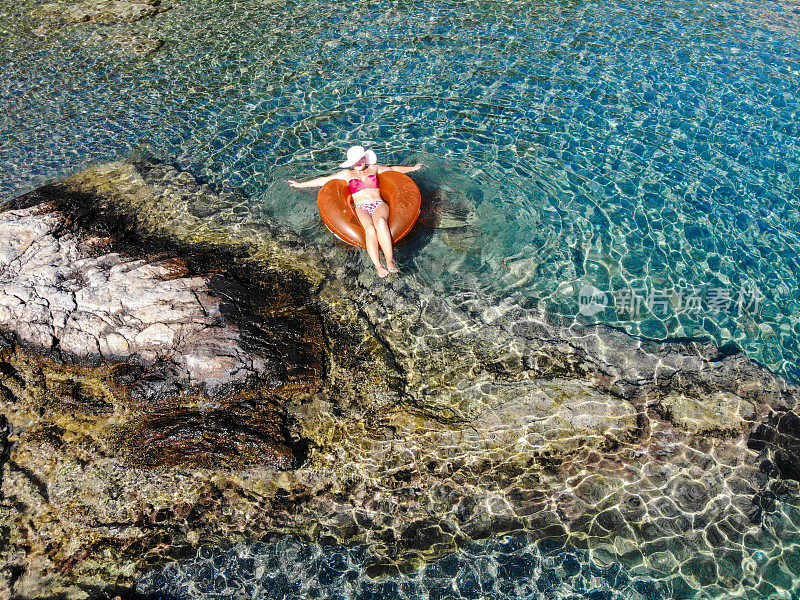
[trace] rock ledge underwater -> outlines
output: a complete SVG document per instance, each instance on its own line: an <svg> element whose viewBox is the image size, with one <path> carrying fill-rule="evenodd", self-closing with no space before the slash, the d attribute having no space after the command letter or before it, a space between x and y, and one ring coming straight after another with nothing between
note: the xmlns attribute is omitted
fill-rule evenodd
<svg viewBox="0 0 800 600"><path fill-rule="evenodd" d="M670 556L686 589L731 591L748 579L742 548L766 541L760 522L778 498L797 498L798 444L796 406L799 390L738 353L699 342L657 342L634 339L608 328L554 322L537 309L475 297L444 298L432 294L411 275L380 281L349 251L334 246L314 247L271 224L238 194L211 189L166 164L131 160L100 165L15 199L0 211L0 562L0 598L82 598L129 593L143 570L192 553L199 545L292 534L324 544L365 545L374 559L368 571L375 577L410 570L473 540L516 531L589 549L596 560L658 571L653 556ZM787 523L785 535L799 538L798 523Z"/></svg>

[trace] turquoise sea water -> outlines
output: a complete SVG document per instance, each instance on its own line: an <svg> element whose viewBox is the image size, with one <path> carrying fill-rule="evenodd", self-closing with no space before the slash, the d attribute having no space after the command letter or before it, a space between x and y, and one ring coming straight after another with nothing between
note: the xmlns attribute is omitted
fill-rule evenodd
<svg viewBox="0 0 800 600"><path fill-rule="evenodd" d="M703 337L740 346L749 356L790 379L800 380L800 74L800 5L794 0L774 2L628 1L362 1L358 3L200 0L182 3L154 19L109 28L86 23L37 37L31 31L40 24L26 14L33 2L0 1L0 198L9 198L90 165L137 152L162 158L215 185L238 188L269 214L312 242L330 240L318 217L313 193L288 189L286 178L306 179L335 169L348 145L359 142L375 149L383 163L426 164L416 176L428 199L442 207L448 229L418 229L416 240L398 250L406 276L420 277L435 292L545 305L550 312L586 322L603 321L650 338ZM97 37L122 30L145 33L166 40L160 52L140 60L110 52ZM637 597L628 583L601 588L598 596L564 584L560 590L589 597ZM681 597L667 588L642 597ZM593 293L596 303L580 305L580 291Z"/></svg>

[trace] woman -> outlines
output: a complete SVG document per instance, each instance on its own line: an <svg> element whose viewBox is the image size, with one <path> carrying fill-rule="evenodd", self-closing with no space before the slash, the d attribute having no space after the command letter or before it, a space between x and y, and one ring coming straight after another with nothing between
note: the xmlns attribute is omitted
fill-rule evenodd
<svg viewBox="0 0 800 600"><path fill-rule="evenodd" d="M379 277L384 278L390 273L395 273L399 271L394 263L391 234L388 227L389 207L380 196L378 181L378 174L388 171L396 171L402 173L417 171L423 166L419 163L410 167L377 165L377 158L374 152L361 146L353 146L347 150L347 160L339 166L344 169L332 175L320 177L303 182L288 180L289 185L296 188L319 187L332 180L339 179L347 182L355 207L356 214L365 232L367 251ZM387 263L385 269L380 260L379 249L383 251Z"/></svg>

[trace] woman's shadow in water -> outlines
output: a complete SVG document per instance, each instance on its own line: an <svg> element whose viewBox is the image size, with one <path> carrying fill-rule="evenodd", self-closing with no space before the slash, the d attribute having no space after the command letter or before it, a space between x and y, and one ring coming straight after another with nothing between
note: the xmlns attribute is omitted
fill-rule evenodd
<svg viewBox="0 0 800 600"><path fill-rule="evenodd" d="M422 170L409 174L419 188L421 195L421 207L419 219L409 234L395 245L396 254L402 262L412 261L418 257L436 234L437 229L442 228L446 219L452 221L454 215L465 215L470 212L483 200L483 191L466 175L453 170L447 163L426 154L415 158L424 165ZM465 217L464 226L468 223Z"/></svg>

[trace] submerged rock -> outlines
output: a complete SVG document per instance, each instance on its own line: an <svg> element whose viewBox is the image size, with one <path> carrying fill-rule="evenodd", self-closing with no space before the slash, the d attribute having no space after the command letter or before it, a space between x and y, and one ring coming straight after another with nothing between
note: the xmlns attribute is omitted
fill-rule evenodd
<svg viewBox="0 0 800 600"><path fill-rule="evenodd" d="M46 20L46 24L39 28L39 33L45 33L49 30L69 24L80 23L89 21L104 25L109 25L121 22L130 23L170 10L170 6L162 4L161 0L85 0L77 2L67 2L61 1L42 4L30 11L31 16Z"/></svg>
<svg viewBox="0 0 800 600"><path fill-rule="evenodd" d="M163 44L163 40L141 34L123 33L118 33L108 36L95 36L91 41L105 45L113 51L124 56L135 57L142 57L147 56L159 50Z"/></svg>
<svg viewBox="0 0 800 600"><path fill-rule="evenodd" d="M719 434L733 434L746 431L752 424L755 414L755 410L752 403L734 394L727 392L718 391L702 398L688 397L681 393L670 392L662 399L657 408L663 416L685 430L693 433L710 435Z"/></svg>
<svg viewBox="0 0 800 600"><path fill-rule="evenodd" d="M429 227L444 229L462 228L476 221L475 207L464 194L460 194L451 189L440 189L426 190L425 196L418 222Z"/></svg>
<svg viewBox="0 0 800 600"><path fill-rule="evenodd" d="M734 589L738 580L725 569L709 570L697 555L742 564L742 546L768 534L749 530L764 511L770 475L759 469L761 457L743 447L749 432L778 412L795 410L798 390L737 353L705 343L641 341L600 326L563 325L508 298L496 304L469 294L450 299L434 295L411 275L380 281L368 267L333 245L315 248L272 226L234 193L215 191L165 164L123 161L94 167L14 201L0 216L0 327L10 339L0 351L0 412L9 424L0 485L0 527L9 534L0 551L7 596L86 598L85 589L115 591L132 586L142 568L188 554L201 543L292 533L328 544L365 544L373 557L370 575L407 571L469 541L516 530L589 549L596 561L682 571L680 586ZM775 447L788 448L783 435L770 438Z"/></svg>

